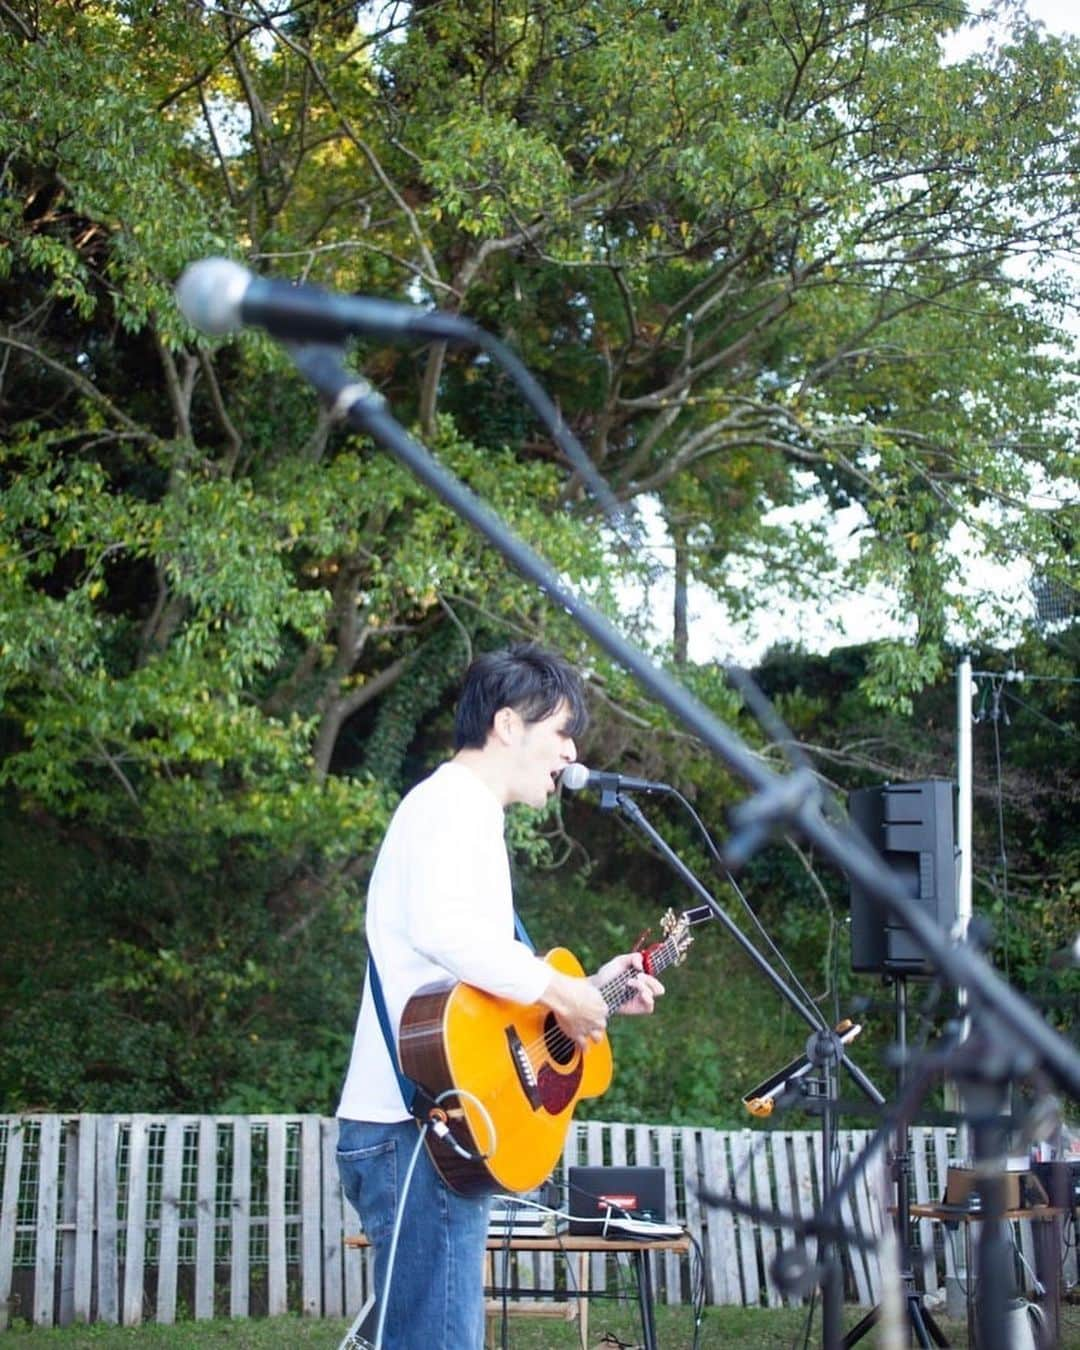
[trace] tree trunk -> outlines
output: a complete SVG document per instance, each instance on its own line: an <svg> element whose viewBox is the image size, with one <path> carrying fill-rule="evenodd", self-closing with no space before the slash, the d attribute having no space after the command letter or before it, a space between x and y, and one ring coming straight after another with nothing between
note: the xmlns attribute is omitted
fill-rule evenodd
<svg viewBox="0 0 1080 1350"><path fill-rule="evenodd" d="M671 530L674 547L673 653L676 665L682 667L688 662L688 618L687 614L688 570L688 558L685 525L671 525Z"/></svg>

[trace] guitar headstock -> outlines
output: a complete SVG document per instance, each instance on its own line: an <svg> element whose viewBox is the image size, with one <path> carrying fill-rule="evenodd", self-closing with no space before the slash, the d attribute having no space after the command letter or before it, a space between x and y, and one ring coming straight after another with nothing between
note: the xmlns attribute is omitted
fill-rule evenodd
<svg viewBox="0 0 1080 1350"><path fill-rule="evenodd" d="M673 952L672 964L679 964L685 960L689 947L693 941L688 918L685 914L676 915L670 907L663 916L661 922L661 927L667 942L671 947Z"/></svg>

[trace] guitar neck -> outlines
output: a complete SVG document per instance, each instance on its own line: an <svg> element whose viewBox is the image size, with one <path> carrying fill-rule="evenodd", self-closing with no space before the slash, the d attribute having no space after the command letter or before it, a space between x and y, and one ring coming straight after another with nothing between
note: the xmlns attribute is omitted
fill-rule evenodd
<svg viewBox="0 0 1080 1350"><path fill-rule="evenodd" d="M682 945L672 936L648 948L649 957L648 966L650 973L657 974L680 961L685 953L685 938ZM610 1011L614 1012L634 995L633 980L638 973L636 969L621 972L599 989Z"/></svg>

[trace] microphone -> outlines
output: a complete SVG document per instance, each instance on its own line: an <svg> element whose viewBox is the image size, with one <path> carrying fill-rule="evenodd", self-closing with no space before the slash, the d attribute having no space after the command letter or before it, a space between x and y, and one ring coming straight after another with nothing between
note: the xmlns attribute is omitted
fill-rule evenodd
<svg viewBox="0 0 1080 1350"><path fill-rule="evenodd" d="M612 773L589 770L585 765L575 762L566 766L561 775L561 781L564 786L575 791L592 788L607 792L625 792L666 793L675 791L670 785L645 779Z"/></svg>
<svg viewBox="0 0 1080 1350"><path fill-rule="evenodd" d="M477 331L468 319L393 301L328 292L318 287L257 276L235 261L223 258L208 258L188 265L175 287L179 309L194 327L210 336L220 336L250 325L260 327L281 340L300 342L339 343L348 336L365 335L388 340L436 340L474 342Z"/></svg>

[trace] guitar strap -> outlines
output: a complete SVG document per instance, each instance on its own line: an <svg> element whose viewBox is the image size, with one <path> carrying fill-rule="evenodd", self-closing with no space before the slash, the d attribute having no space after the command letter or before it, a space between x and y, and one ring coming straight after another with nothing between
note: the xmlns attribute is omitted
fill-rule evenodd
<svg viewBox="0 0 1080 1350"><path fill-rule="evenodd" d="M380 1028L397 1078L403 1102L410 1114L420 1121L428 1122L430 1113L437 1105L429 1093L401 1070L380 978L375 961L369 952L368 974ZM519 915L514 911L516 937L532 952L535 948Z"/></svg>
<svg viewBox="0 0 1080 1350"><path fill-rule="evenodd" d="M531 952L535 953L535 945L531 940L523 923L516 909L514 913L515 931L517 937Z"/></svg>
<svg viewBox="0 0 1080 1350"><path fill-rule="evenodd" d="M369 953L368 974L380 1027L398 1082L403 1102L411 1115L422 1121L427 1120L429 1112L436 1104L428 1093L418 1084L404 1073L400 1066L381 983L375 962Z"/></svg>

